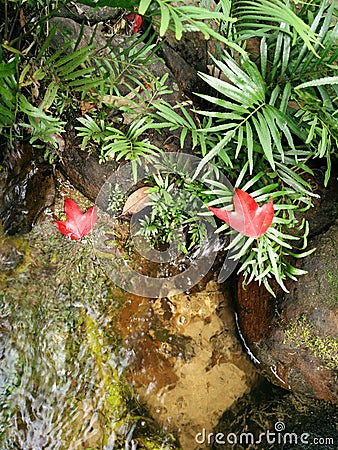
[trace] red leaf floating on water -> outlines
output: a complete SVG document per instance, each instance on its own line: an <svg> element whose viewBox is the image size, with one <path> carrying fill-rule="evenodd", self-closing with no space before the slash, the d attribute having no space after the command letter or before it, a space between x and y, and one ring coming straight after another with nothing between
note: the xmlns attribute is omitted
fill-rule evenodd
<svg viewBox="0 0 338 450"><path fill-rule="evenodd" d="M229 211L218 208L208 207L208 209L214 213L219 219L223 220L231 227L246 236L253 238L258 238L264 234L272 223L274 215L274 209L272 200L260 207L251 195L246 192L236 188L234 198L233 196L234 211Z"/></svg>
<svg viewBox="0 0 338 450"><path fill-rule="evenodd" d="M92 206L84 214L79 207L76 202L70 199L66 198L65 203L64 209L66 214L66 221L55 221L56 226L62 234L68 237L73 240L77 240L81 239L89 233L92 229L97 219L97 213L96 206Z"/></svg>

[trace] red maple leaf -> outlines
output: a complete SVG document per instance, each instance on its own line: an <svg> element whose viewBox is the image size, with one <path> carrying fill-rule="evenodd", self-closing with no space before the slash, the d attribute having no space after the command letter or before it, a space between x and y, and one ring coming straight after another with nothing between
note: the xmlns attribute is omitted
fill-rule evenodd
<svg viewBox="0 0 338 450"><path fill-rule="evenodd" d="M136 34L140 29L143 21L142 16L138 15L140 14L132 13L130 13L125 16L127 20L131 22L131 25L129 31L130 34Z"/></svg>
<svg viewBox="0 0 338 450"><path fill-rule="evenodd" d="M93 227L97 219L97 213L96 206L92 206L84 214L79 207L76 202L66 197L64 209L66 214L66 221L55 221L56 226L62 234L68 237L73 240L77 240L81 239L89 233Z"/></svg>
<svg viewBox="0 0 338 450"><path fill-rule="evenodd" d="M251 195L240 189L236 188L234 198L233 196L234 211L228 211L220 208L208 207L208 209L214 213L219 219L223 220L231 227L246 236L253 238L258 238L264 234L272 223L274 215L274 209L272 200L260 207Z"/></svg>

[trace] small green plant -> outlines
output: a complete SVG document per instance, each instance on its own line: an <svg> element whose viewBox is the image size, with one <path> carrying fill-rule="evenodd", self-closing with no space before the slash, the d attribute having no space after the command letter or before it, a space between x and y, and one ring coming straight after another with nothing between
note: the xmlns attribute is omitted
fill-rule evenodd
<svg viewBox="0 0 338 450"><path fill-rule="evenodd" d="M146 204L152 208L150 214L143 219L140 219L140 227L137 234L143 236L154 248L164 246L170 245L176 242L176 248L184 254L188 254L193 247L202 243L206 238L206 230L204 224L200 220L198 215L203 207L203 204L198 195L201 193L202 188L195 181L195 184L186 181L176 174L157 175L155 174L151 177L155 185L148 189L149 200Z"/></svg>
<svg viewBox="0 0 338 450"><path fill-rule="evenodd" d="M125 203L126 197L123 193L119 184L117 182L114 186L110 184L110 187L108 195L108 206L107 211L112 211L115 215L117 211L122 211L123 204Z"/></svg>
<svg viewBox="0 0 338 450"><path fill-rule="evenodd" d="M161 151L158 147L150 143L149 139L147 138L140 139L141 135L150 129L153 129L157 126L150 120L149 122L145 116L133 122L125 132L114 127L106 126L107 135L104 139L104 145L102 148L100 157L101 163L114 157L116 161L123 159L131 162L135 184L137 181L137 167L139 163L139 158L143 157L147 157L151 159L151 157L160 153Z"/></svg>
<svg viewBox="0 0 338 450"><path fill-rule="evenodd" d="M92 117L85 113L84 117L77 118L82 125L74 128L79 132L77 135L82 138L81 148L84 150L89 143L99 144L103 144L104 138L108 136L108 133L106 129L106 125L103 119L97 121Z"/></svg>

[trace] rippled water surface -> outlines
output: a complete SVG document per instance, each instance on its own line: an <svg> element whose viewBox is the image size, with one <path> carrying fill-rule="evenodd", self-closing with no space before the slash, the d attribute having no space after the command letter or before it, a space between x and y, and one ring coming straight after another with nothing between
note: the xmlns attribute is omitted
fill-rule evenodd
<svg viewBox="0 0 338 450"><path fill-rule="evenodd" d="M36 229L28 238L18 239L2 237L2 267L0 299L0 449L99 449L122 448L161 448L171 448L171 438L158 431L134 398L122 374L131 356L122 346L119 336L114 327L115 313L121 301L119 293L110 286L94 260L90 244L80 244L68 241L56 233L51 224ZM20 254L19 260L10 264L11 254ZM15 249L11 252L4 249Z"/></svg>

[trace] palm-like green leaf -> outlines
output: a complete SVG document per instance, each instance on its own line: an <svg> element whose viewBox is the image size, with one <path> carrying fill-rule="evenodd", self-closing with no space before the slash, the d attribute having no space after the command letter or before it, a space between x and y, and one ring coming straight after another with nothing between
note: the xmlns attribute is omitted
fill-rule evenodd
<svg viewBox="0 0 338 450"><path fill-rule="evenodd" d="M281 24L286 24L291 28L285 27L285 32L290 36L299 35L309 50L316 54L315 45L319 43L315 34L308 24L303 21L297 14L291 6L289 1L275 0L239 0L237 9L239 16L239 21L237 26L239 30L244 29L246 34L251 27L252 33L252 37L255 36L254 30L260 29L264 31L264 23L266 32L274 28L272 24L277 24L278 28ZM250 37L247 33L246 37Z"/></svg>
<svg viewBox="0 0 338 450"><path fill-rule="evenodd" d="M31 129L31 137L30 142L33 143L38 139L54 144L54 140L52 135L58 133L62 133L64 129L65 122L63 122L59 119L49 115L45 113L41 107L37 108L29 102L23 94L19 94L18 99L18 109L26 115L28 119L28 123L22 123L22 126Z"/></svg>
<svg viewBox="0 0 338 450"><path fill-rule="evenodd" d="M220 98L208 95L201 95L201 97L219 107L215 112L199 111L200 113L215 119L212 125L204 131L225 133L219 143L204 157L197 169L196 177L202 167L215 156L220 156L231 165L230 158L225 159L226 147L230 141L236 141L235 157L238 157L243 148L247 148L247 158L249 162L250 173L252 173L254 164L253 155L253 148L261 148L262 153L273 169L275 169L275 153L278 152L283 157L284 150L281 144L281 134L285 135L290 146L294 148L292 135L290 127L295 129L291 119L269 102L269 94L268 89L257 66L246 57L241 66L232 58L228 54L224 61L214 61L227 81L216 78L206 74L199 74L207 83L223 97Z"/></svg>
<svg viewBox="0 0 338 450"><path fill-rule="evenodd" d="M178 41L182 38L184 31L189 30L200 31L206 39L212 37L225 44L229 47L243 54L243 49L235 42L229 39L224 35L215 30L215 24L228 23L233 23L237 20L229 16L230 9L229 2L221 1L219 7L212 10L205 7L201 4L197 6L193 4L187 4L183 1L173 2L170 0L140 0L138 12L142 15L147 15L158 23L160 36L163 36L169 28L175 32L175 36Z"/></svg>
<svg viewBox="0 0 338 450"><path fill-rule="evenodd" d="M146 131L153 128L153 121L146 121L146 118L142 118L135 121L131 124L126 132L113 127L107 127L104 139L105 144L102 149L102 160L105 160L114 155L116 160L124 159L133 161L143 156L150 155L154 155L160 153L159 148L152 144L145 138L141 139L141 135Z"/></svg>
<svg viewBox="0 0 338 450"><path fill-rule="evenodd" d="M6 63L0 63L0 131L5 127L11 126L15 123L16 113L17 100L16 98L19 87L17 82L15 78L16 69L17 65L17 60L16 58Z"/></svg>
<svg viewBox="0 0 338 450"><path fill-rule="evenodd" d="M310 87L315 87L322 86L331 85L335 84L338 85L338 76L334 76L330 77L324 77L313 80L303 83L302 83L297 86L295 86L295 89L302 89Z"/></svg>
<svg viewBox="0 0 338 450"><path fill-rule="evenodd" d="M334 25L334 14L335 2L331 2L330 0L323 0L310 25L311 31L317 35L317 42L314 47L317 53L317 57L313 52L309 52L305 42L302 47L295 52L289 63L289 72L294 74L301 73L311 73L311 68L320 67L325 70L325 65L336 62L338 57L337 50L338 24Z"/></svg>

